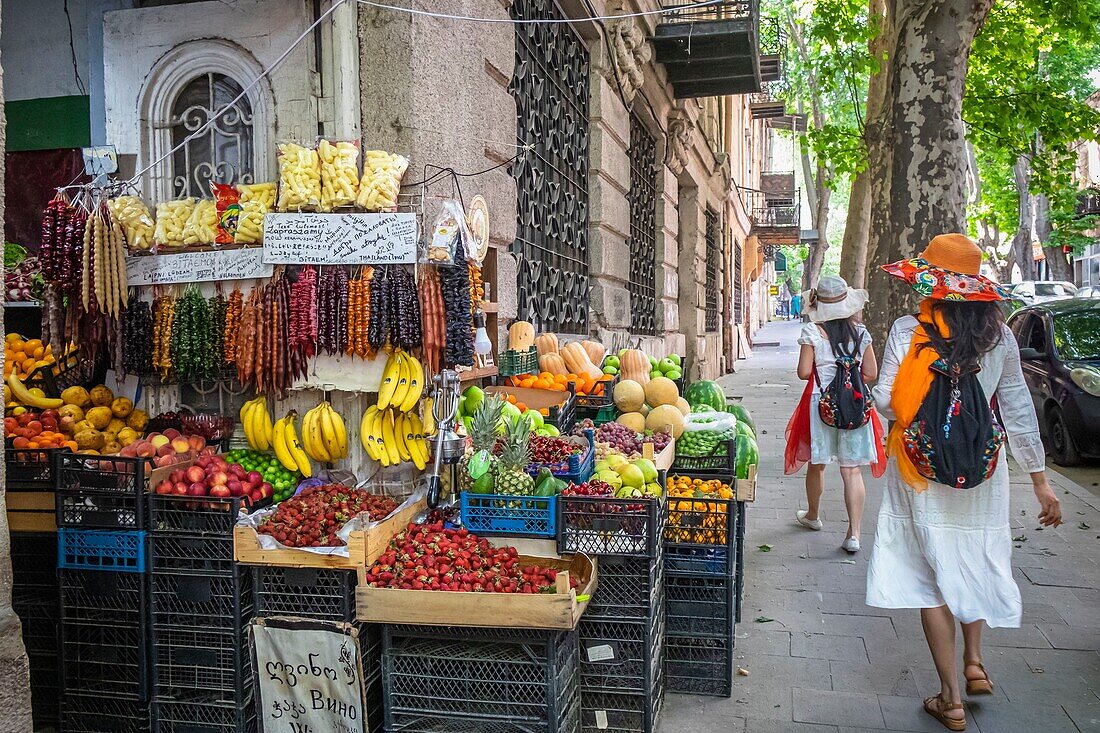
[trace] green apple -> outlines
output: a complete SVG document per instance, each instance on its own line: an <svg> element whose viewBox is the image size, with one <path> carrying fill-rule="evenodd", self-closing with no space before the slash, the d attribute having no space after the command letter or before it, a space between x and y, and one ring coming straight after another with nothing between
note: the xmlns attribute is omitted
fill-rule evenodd
<svg viewBox="0 0 1100 733"><path fill-rule="evenodd" d="M629 486L640 489L646 484L645 479L641 470L637 467L628 463L615 469L621 478L624 486Z"/></svg>
<svg viewBox="0 0 1100 733"><path fill-rule="evenodd" d="M604 366L611 366L617 368L621 367L621 363L619 357L612 355L608 355L604 361Z"/></svg>
<svg viewBox="0 0 1100 733"><path fill-rule="evenodd" d="M662 372L655 368L650 372L650 377L655 379L656 378L663 376Z"/></svg>
<svg viewBox="0 0 1100 733"><path fill-rule="evenodd" d="M622 478L614 471L610 470L606 470L596 474L595 478L608 484L614 488L617 489L623 485Z"/></svg>
<svg viewBox="0 0 1100 733"><path fill-rule="evenodd" d="M667 374L669 371L678 370L678 365L667 357L662 359L658 363L658 368L662 373Z"/></svg>
<svg viewBox="0 0 1100 733"><path fill-rule="evenodd" d="M615 491L615 497L621 499L629 499L640 498L644 495L641 490L635 487L624 486Z"/></svg>
<svg viewBox="0 0 1100 733"><path fill-rule="evenodd" d="M664 376L672 380L676 380L682 378L682 373L679 367L672 369L665 373Z"/></svg>
<svg viewBox="0 0 1100 733"><path fill-rule="evenodd" d="M485 397L484 391L478 386L469 386L463 393L463 398L465 402L465 406L466 414L472 415L477 409L483 401Z"/></svg>
<svg viewBox="0 0 1100 733"><path fill-rule="evenodd" d="M618 351L618 356L621 360L621 357L629 350L627 348L623 348Z"/></svg>
<svg viewBox="0 0 1100 733"><path fill-rule="evenodd" d="M602 370L604 374L615 376L619 373L619 368L616 366L606 365L608 366L604 366Z"/></svg>
<svg viewBox="0 0 1100 733"><path fill-rule="evenodd" d="M679 367L683 363L680 355L674 353L666 357Z"/></svg>
<svg viewBox="0 0 1100 733"><path fill-rule="evenodd" d="M651 355L647 355L647 357L650 363L651 367L656 367L658 363L658 362L657 358Z"/></svg>
<svg viewBox="0 0 1100 733"><path fill-rule="evenodd" d="M657 470L655 464L649 459L642 458L634 460L633 465L641 470L645 483L652 483L656 481L657 477Z"/></svg>

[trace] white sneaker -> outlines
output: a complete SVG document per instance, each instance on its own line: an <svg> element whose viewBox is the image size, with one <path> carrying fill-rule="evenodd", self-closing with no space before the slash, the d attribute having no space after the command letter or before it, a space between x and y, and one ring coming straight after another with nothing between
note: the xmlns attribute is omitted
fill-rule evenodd
<svg viewBox="0 0 1100 733"><path fill-rule="evenodd" d="M798 510L796 513L796 519L799 524L812 530L820 531L824 525L820 519L810 520L806 519L807 510Z"/></svg>
<svg viewBox="0 0 1100 733"><path fill-rule="evenodd" d="M845 539L841 547L850 554L854 554L860 551L860 540L856 537L850 537Z"/></svg>

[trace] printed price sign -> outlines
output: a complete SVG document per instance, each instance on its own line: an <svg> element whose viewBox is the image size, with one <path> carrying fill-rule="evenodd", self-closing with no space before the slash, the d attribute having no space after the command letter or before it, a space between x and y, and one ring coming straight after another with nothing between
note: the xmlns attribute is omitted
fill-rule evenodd
<svg viewBox="0 0 1100 733"><path fill-rule="evenodd" d="M262 250L257 248L218 250L126 257L127 282L130 287L187 282L211 282L215 281L266 278L272 276L273 266L263 263Z"/></svg>
<svg viewBox="0 0 1100 733"><path fill-rule="evenodd" d="M257 682L256 689L258 714L262 733L363 733L366 714L362 681L362 672L357 630L350 624L277 618L258 618L251 623L250 628Z"/></svg>
<svg viewBox="0 0 1100 733"><path fill-rule="evenodd" d="M270 264L410 264L416 262L418 235L416 215L412 213L393 213L377 214L359 213L337 214L299 213L269 213L264 216L264 262Z"/></svg>

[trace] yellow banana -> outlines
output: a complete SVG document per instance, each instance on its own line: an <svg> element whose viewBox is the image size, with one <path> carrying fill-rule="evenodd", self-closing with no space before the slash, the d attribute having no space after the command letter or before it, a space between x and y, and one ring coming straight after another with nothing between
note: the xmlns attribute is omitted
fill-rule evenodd
<svg viewBox="0 0 1100 733"><path fill-rule="evenodd" d="M382 426L383 442L387 452L388 461L390 465L398 465L401 461L394 424L394 415L392 410L387 410L382 417Z"/></svg>
<svg viewBox="0 0 1100 733"><path fill-rule="evenodd" d="M360 423L359 434L361 445L370 457L375 460L380 460L372 431L373 427L374 418L378 410L376 405L370 405L364 412Z"/></svg>
<svg viewBox="0 0 1100 733"><path fill-rule="evenodd" d="M390 402L390 406L400 412L401 406L407 395L409 386L409 380L410 364L407 356L403 350L397 349L395 352L397 356L399 367L399 373L398 382Z"/></svg>
<svg viewBox="0 0 1100 733"><path fill-rule="evenodd" d="M345 421L341 416L330 404L326 412L331 418L332 425L339 451L338 457L345 459L348 455L347 433Z"/></svg>
<svg viewBox="0 0 1100 733"><path fill-rule="evenodd" d="M291 456L297 467L297 470L302 474L304 478L310 478L312 475L312 470L309 458L303 450L297 435L295 423L297 414L295 411L291 411L285 419L287 421L284 430L284 439Z"/></svg>
<svg viewBox="0 0 1100 733"><path fill-rule="evenodd" d="M321 408L318 406L308 411L303 418L301 441L306 453L311 458L321 463L327 463L332 459L320 435L319 421Z"/></svg>
<svg viewBox="0 0 1100 733"><path fill-rule="evenodd" d="M412 461L412 456L405 439L405 414L397 411L395 407L394 412L394 434L399 456L402 461Z"/></svg>
<svg viewBox="0 0 1100 733"><path fill-rule="evenodd" d="M424 399L421 404L422 425L423 429L422 432L425 438L427 438L435 434L437 427L433 412L434 402L433 398L430 396Z"/></svg>
<svg viewBox="0 0 1100 733"><path fill-rule="evenodd" d="M421 362L411 354L406 354L406 359L409 366L408 384L409 384L406 395L399 408L402 412L407 413L411 411L419 400L422 395L424 386L424 371Z"/></svg>
<svg viewBox="0 0 1100 733"><path fill-rule="evenodd" d="M411 412L403 414L402 426L405 434L404 439L412 460L418 470L423 470L426 466L426 457L421 452L420 439L417 434L416 431L419 426L419 420L415 414Z"/></svg>
<svg viewBox="0 0 1100 733"><path fill-rule="evenodd" d="M255 442L254 446L257 450L264 451L271 449L273 444L274 432L270 416L266 404L266 398L260 395L256 406L250 413L250 420L252 427L250 431Z"/></svg>
<svg viewBox="0 0 1100 733"><path fill-rule="evenodd" d="M421 459L426 465L430 457L430 451L428 442L423 432L423 427L422 422L414 410L413 412L408 413L407 419L410 424L410 427L415 437L415 445L420 455Z"/></svg>
<svg viewBox="0 0 1100 733"><path fill-rule="evenodd" d="M239 412L239 421L246 438L251 448L256 449L256 444L254 439L251 434L251 412L256 408L257 404L255 399L254 399L243 404Z"/></svg>
<svg viewBox="0 0 1100 733"><path fill-rule="evenodd" d="M371 430L378 453L378 460L383 466L387 466L391 465L390 454L385 441L385 432L383 426L387 420L389 415L388 411L379 410L374 414Z"/></svg>
<svg viewBox="0 0 1100 733"><path fill-rule="evenodd" d="M331 404L324 402L318 409L318 413L317 417L320 428L320 436L327 453L334 459L342 457L340 446L335 428L333 424Z"/></svg>
<svg viewBox="0 0 1100 733"><path fill-rule="evenodd" d="M400 377L400 363L397 357L399 351L395 350L389 357L385 366L382 379L379 390L379 395L377 405L379 410L384 410L392 404L392 399Z"/></svg>
<svg viewBox="0 0 1100 733"><path fill-rule="evenodd" d="M298 466L288 446L285 433L289 416L279 419L274 425L272 445L277 458L284 468L290 471L298 471Z"/></svg>
<svg viewBox="0 0 1100 733"><path fill-rule="evenodd" d="M48 398L33 394L23 383L18 377L14 371L7 377L7 383L15 400L29 407L35 407L41 409L54 409L59 408L65 403L59 398Z"/></svg>

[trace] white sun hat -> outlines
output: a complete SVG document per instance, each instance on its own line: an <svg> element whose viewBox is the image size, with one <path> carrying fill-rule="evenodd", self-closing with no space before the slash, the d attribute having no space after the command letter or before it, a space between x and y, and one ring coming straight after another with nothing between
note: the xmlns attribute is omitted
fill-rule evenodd
<svg viewBox="0 0 1100 733"><path fill-rule="evenodd" d="M861 311L868 300L868 292L864 289L851 289L844 279L836 276L825 276L820 278L817 287L802 293L803 309L812 322L822 322L847 318Z"/></svg>

